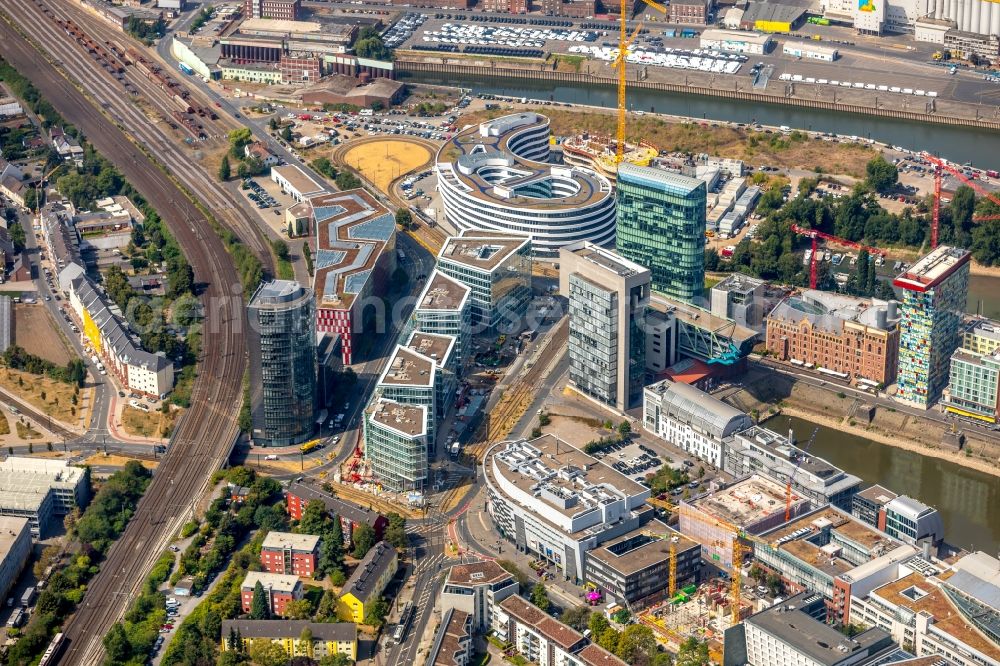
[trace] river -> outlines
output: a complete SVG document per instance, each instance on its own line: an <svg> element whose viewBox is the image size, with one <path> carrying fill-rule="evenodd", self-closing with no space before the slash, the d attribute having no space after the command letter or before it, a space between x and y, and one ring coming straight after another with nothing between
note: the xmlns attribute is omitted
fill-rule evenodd
<svg viewBox="0 0 1000 666"><path fill-rule="evenodd" d="M976 130L972 128L861 116L855 114L774 104L770 104L637 89L629 90L629 108L699 118L745 123L755 120L762 124L869 137L891 145L897 145L916 150L925 150L959 163L971 162L980 168L996 168L1000 137L996 132ZM402 80L418 83L464 87L473 91L516 97L525 97L596 106L612 107L617 104L615 90L605 86L532 80L456 75L447 79L429 74L415 73Z"/></svg>
<svg viewBox="0 0 1000 666"><path fill-rule="evenodd" d="M972 470L950 462L886 445L861 437L821 426L809 452L861 478L865 486L878 483L895 492L905 494L937 508L944 518L946 541L971 550L982 550L995 556L1000 546L1000 477ZM766 426L780 433L792 427L799 442L806 441L816 426L802 419L783 416L769 420Z"/></svg>

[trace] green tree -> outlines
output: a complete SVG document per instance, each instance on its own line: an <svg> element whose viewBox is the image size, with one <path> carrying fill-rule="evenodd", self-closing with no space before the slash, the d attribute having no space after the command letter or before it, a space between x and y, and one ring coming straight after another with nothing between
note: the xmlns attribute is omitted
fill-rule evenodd
<svg viewBox="0 0 1000 666"><path fill-rule="evenodd" d="M597 638L597 644L612 653L616 652L620 637L620 632L609 626Z"/></svg>
<svg viewBox="0 0 1000 666"><path fill-rule="evenodd" d="M324 534L320 545L319 562L319 571L326 575L330 575L342 569L344 556L342 540L332 536L332 530L327 530Z"/></svg>
<svg viewBox="0 0 1000 666"><path fill-rule="evenodd" d="M883 156L879 154L867 163L866 168L867 177L866 181L868 185L878 192L885 192L891 189L898 181L898 171L896 166L885 160Z"/></svg>
<svg viewBox="0 0 1000 666"><path fill-rule="evenodd" d="M334 540L343 546L344 540L342 519L339 514L334 514L330 527L327 533L326 538Z"/></svg>
<svg viewBox="0 0 1000 666"><path fill-rule="evenodd" d="M631 425L627 420L623 420L618 426L617 430L619 434L622 438L627 438L631 433Z"/></svg>
<svg viewBox="0 0 1000 666"><path fill-rule="evenodd" d="M172 262L168 270L168 296L175 299L181 295L193 293L195 280L192 267L187 262Z"/></svg>
<svg viewBox="0 0 1000 666"><path fill-rule="evenodd" d="M626 662L636 663L651 654L655 653L657 649L657 643L652 631L649 627L639 624L630 624L622 633L619 639L615 654Z"/></svg>
<svg viewBox="0 0 1000 666"><path fill-rule="evenodd" d="M259 580L255 585L251 602L250 615L251 619L259 620L262 619L269 619L270 615L270 611L267 596Z"/></svg>
<svg viewBox="0 0 1000 666"><path fill-rule="evenodd" d="M292 143L292 130L290 125L284 127L281 131L280 135L283 140L288 143Z"/></svg>
<svg viewBox="0 0 1000 666"><path fill-rule="evenodd" d="M342 171L335 179L336 186L341 190L347 190L360 188L362 184L359 178L350 172Z"/></svg>
<svg viewBox="0 0 1000 666"><path fill-rule="evenodd" d="M221 181L228 181L231 176L231 169L228 155L224 155L220 164L219 169L218 176Z"/></svg>
<svg viewBox="0 0 1000 666"><path fill-rule="evenodd" d="M231 154L237 159L242 159L244 155L243 148L252 142L253 138L251 130L245 126L231 131L228 135Z"/></svg>
<svg viewBox="0 0 1000 666"><path fill-rule="evenodd" d="M517 582L522 593L526 593L530 586L531 582L530 578L512 561L508 560L497 560L497 563L505 570L510 573L516 582Z"/></svg>
<svg viewBox="0 0 1000 666"><path fill-rule="evenodd" d="M286 261L290 259L289 249L286 243L281 239L275 239L271 241L272 249L279 260Z"/></svg>
<svg viewBox="0 0 1000 666"><path fill-rule="evenodd" d="M308 599L303 598L298 600L289 601L286 605L284 614L288 619L295 620L303 620L310 619L312 612L312 606Z"/></svg>
<svg viewBox="0 0 1000 666"><path fill-rule="evenodd" d="M288 656L281 644L268 641L254 641L249 651L249 655L256 666L286 666L289 660Z"/></svg>
<svg viewBox="0 0 1000 666"><path fill-rule="evenodd" d="M353 529L352 540L354 546L352 554L355 558L363 558L376 543L376 535L374 529L366 523L362 523Z"/></svg>
<svg viewBox="0 0 1000 666"><path fill-rule="evenodd" d="M128 636L122 623L116 622L105 636L103 640L103 644L106 651L106 657L108 662L114 664L123 664L127 662L131 655L131 646Z"/></svg>
<svg viewBox="0 0 1000 666"><path fill-rule="evenodd" d="M384 538L397 548L404 549L408 546L408 539L405 531L406 525L406 519L398 513L392 512L387 514L388 524L386 529Z"/></svg>
<svg viewBox="0 0 1000 666"><path fill-rule="evenodd" d="M975 208L975 191L970 187L964 184L958 187L949 205L952 225L952 242L962 247L968 247L971 242L971 233L973 225L972 219Z"/></svg>
<svg viewBox="0 0 1000 666"><path fill-rule="evenodd" d="M380 36L376 35L358 39L354 45L355 54L359 57L377 60L387 60L391 58L391 51L384 43Z"/></svg>
<svg viewBox="0 0 1000 666"><path fill-rule="evenodd" d="M400 208L396 210L395 218L396 224L400 226L404 230L409 229L413 221L412 213L407 208Z"/></svg>
<svg viewBox="0 0 1000 666"><path fill-rule="evenodd" d="M298 531L303 534L322 535L330 527L330 522L325 505L321 500L316 499L308 502L299 522Z"/></svg>
<svg viewBox="0 0 1000 666"><path fill-rule="evenodd" d="M338 596L330 589L325 589L318 605L315 617L316 621L323 622L330 622L336 620L337 614Z"/></svg>
<svg viewBox="0 0 1000 666"><path fill-rule="evenodd" d="M682 643L677 655L675 662L676 666L706 666L710 665L708 646L707 642L701 641L691 636Z"/></svg>
<svg viewBox="0 0 1000 666"><path fill-rule="evenodd" d="M351 666L352 662L349 657L340 653L325 656L319 660L319 666Z"/></svg>
<svg viewBox="0 0 1000 666"><path fill-rule="evenodd" d="M549 610L551 603L549 599L545 585L539 582L533 586L531 594L531 602L543 611L547 612Z"/></svg>
<svg viewBox="0 0 1000 666"><path fill-rule="evenodd" d="M605 630L611 626L604 614L597 612L591 614L588 621L588 627L595 638L601 636Z"/></svg>
<svg viewBox="0 0 1000 666"><path fill-rule="evenodd" d="M364 619L365 624L374 627L381 627L390 610L389 605L384 598L380 597L372 604Z"/></svg>
<svg viewBox="0 0 1000 666"><path fill-rule="evenodd" d="M568 609L562 614L561 621L571 627L581 632L588 628L589 621L592 613L588 606L577 606Z"/></svg>

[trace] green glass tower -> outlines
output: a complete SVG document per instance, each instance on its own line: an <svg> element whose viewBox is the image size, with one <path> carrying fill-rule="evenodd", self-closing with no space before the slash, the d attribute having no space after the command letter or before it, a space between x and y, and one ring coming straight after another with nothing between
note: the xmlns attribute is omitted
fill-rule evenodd
<svg viewBox="0 0 1000 666"><path fill-rule="evenodd" d="M621 163L617 179L617 250L624 257L651 270L652 289L669 297L690 302L702 296L704 284L705 217L707 189L703 181L658 169Z"/></svg>

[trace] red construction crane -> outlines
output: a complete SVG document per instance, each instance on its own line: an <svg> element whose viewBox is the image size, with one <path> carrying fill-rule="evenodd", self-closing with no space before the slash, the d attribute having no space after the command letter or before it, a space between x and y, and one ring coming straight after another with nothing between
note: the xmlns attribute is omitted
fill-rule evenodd
<svg viewBox="0 0 1000 666"><path fill-rule="evenodd" d="M942 170L947 171L978 193L1000 206L1000 198L965 176L961 170L927 153L921 155L934 165L934 190L931 233L931 248L937 248L939 232ZM1000 220L1000 215L974 216L973 221L978 222L996 220Z"/></svg>
<svg viewBox="0 0 1000 666"><path fill-rule="evenodd" d="M810 288L815 289L817 284L817 238L821 238L839 245L859 250L865 250L871 255L875 255L886 256L886 251L882 249L869 246L842 238L813 229L801 227L793 223L790 228L795 233L811 237L812 241L812 248L810 260Z"/></svg>

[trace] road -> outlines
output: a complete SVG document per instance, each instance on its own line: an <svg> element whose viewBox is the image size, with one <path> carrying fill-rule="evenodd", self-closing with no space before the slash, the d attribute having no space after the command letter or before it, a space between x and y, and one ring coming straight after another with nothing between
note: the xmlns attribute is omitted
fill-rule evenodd
<svg viewBox="0 0 1000 666"><path fill-rule="evenodd" d="M192 508L192 500L206 490L212 472L226 460L237 433L236 418L242 398L241 384L246 364L246 345L240 283L233 263L220 239L213 233L198 232L210 224L197 207L191 203L169 178L91 103L5 21L0 21L0 54L28 78L68 121L80 128L99 152L109 158L162 216L194 270L197 282L206 286L200 296L205 309L203 353L193 393L192 406L175 429L170 448L122 537L113 545L98 575L90 583L83 604L63 628L69 643L59 663L90 666L101 663L103 656L102 638L113 623L119 619L155 561ZM4 3L5 12L21 8L20 3Z"/></svg>

